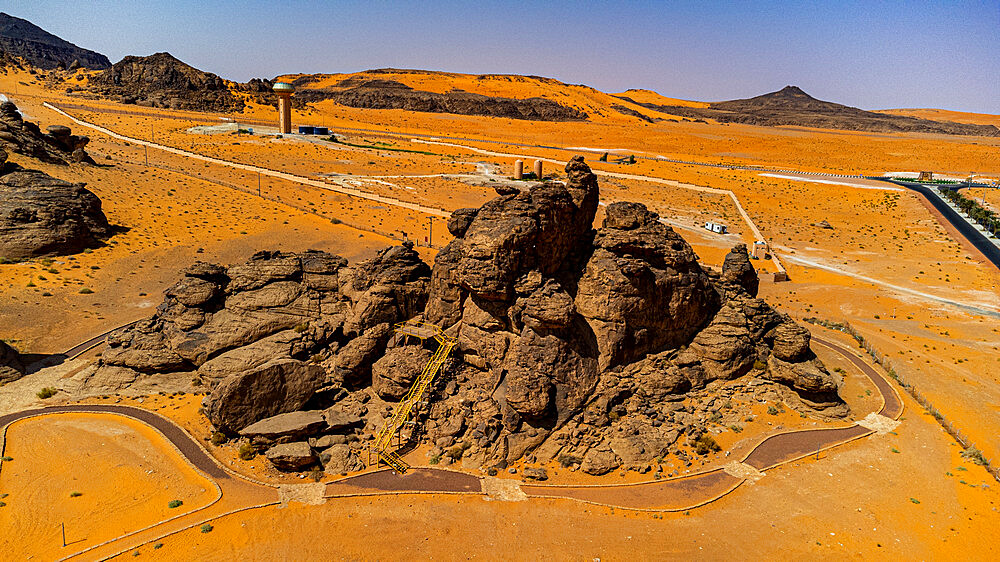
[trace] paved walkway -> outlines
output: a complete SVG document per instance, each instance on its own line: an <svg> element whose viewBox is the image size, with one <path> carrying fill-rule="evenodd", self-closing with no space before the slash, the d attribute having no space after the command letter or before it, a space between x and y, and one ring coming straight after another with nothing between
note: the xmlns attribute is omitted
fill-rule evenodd
<svg viewBox="0 0 1000 562"><path fill-rule="evenodd" d="M97 545L89 545L63 559L81 558L103 560L114 557L168 536L241 511L279 504L278 493L274 486L250 481L225 469L189 434L171 421L151 411L120 405L64 405L27 410L0 417L3 438L10 424L29 417L72 412L123 415L142 421L159 431L190 464L219 486L219 497L208 506ZM594 485L520 484L521 490L530 498L560 498L634 510L667 511L689 510L716 500L736 490L747 479L730 475L721 467L688 476L630 484ZM452 470L431 468L417 468L404 475L398 475L389 470L378 470L348 477L328 483L324 494L327 498L408 493L483 494L482 479L477 476ZM743 458L742 463L762 471L874 433L859 425L785 432L767 437ZM812 341L842 355L871 380L882 396L883 404L878 413L889 418L898 418L904 406L894 388L868 364L840 345L814 336Z"/></svg>

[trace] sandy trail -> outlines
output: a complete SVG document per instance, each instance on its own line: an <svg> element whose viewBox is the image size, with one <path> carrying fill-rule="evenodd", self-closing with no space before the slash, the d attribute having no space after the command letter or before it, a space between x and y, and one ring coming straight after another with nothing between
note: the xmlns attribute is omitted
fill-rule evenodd
<svg viewBox="0 0 1000 562"><path fill-rule="evenodd" d="M436 216L447 218L452 214L445 210L402 201L392 198L386 197L341 185L334 185L304 177L257 166L242 164L208 156L119 134L109 129L77 118L49 103L45 102L43 106L62 115L77 124L97 131L116 139L194 159L239 169L314 187L334 191L338 193Z"/></svg>
<svg viewBox="0 0 1000 562"><path fill-rule="evenodd" d="M993 317L1000 318L1000 305L995 308L984 308L982 303L971 303L958 301L889 283L868 276L831 266L818 261L797 256L784 252L782 259L795 264L811 267L852 278L902 294L917 297L922 299L954 306L964 310Z"/></svg>

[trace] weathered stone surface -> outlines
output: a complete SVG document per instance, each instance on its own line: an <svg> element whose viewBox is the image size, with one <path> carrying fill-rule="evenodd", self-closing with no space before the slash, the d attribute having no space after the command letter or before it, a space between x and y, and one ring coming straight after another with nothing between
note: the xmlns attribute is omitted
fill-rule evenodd
<svg viewBox="0 0 1000 562"><path fill-rule="evenodd" d="M328 427L329 431L336 432L342 432L356 426L363 425L363 419L356 414L345 411L340 406L334 406L323 411L323 415Z"/></svg>
<svg viewBox="0 0 1000 562"><path fill-rule="evenodd" d="M307 442L294 442L275 445L268 449L265 454L267 459L277 468L284 471L296 471L304 469L316 463L317 459L313 453Z"/></svg>
<svg viewBox="0 0 1000 562"><path fill-rule="evenodd" d="M600 367L604 369L640 359L648 353L685 344L707 323L718 308L717 296L707 275L701 268L691 247L669 227L659 222L657 215L638 203L614 203L608 206L604 225L594 238L594 250L578 282L575 306L594 331L600 352Z"/></svg>
<svg viewBox="0 0 1000 562"><path fill-rule="evenodd" d="M300 409L323 383L326 374L320 366L289 359L279 359L267 363L250 371L230 376L211 392L207 400L208 417L218 430L228 433L235 433L253 423L280 413L290 412Z"/></svg>
<svg viewBox="0 0 1000 562"><path fill-rule="evenodd" d="M738 244L725 256L722 271L722 278L725 283L729 283L741 287L752 297L756 297L758 292L759 284L759 279L757 274L751 263L747 249L745 244Z"/></svg>
<svg viewBox="0 0 1000 562"><path fill-rule="evenodd" d="M0 384L5 384L18 379L24 375L24 366L16 350L1 340L0 341Z"/></svg>
<svg viewBox="0 0 1000 562"><path fill-rule="evenodd" d="M476 216L478 209L472 208L462 208L454 211L447 222L447 227L452 235L459 238L463 237Z"/></svg>
<svg viewBox="0 0 1000 562"><path fill-rule="evenodd" d="M811 353L810 348L811 334L807 329L789 320L778 325L773 332L773 353L775 357L784 361L793 362L808 358Z"/></svg>
<svg viewBox="0 0 1000 562"><path fill-rule="evenodd" d="M375 362L372 367L372 388L379 397L385 400L398 401L406 394L431 357L431 352L420 346L411 345L402 347L392 348L386 351L384 355Z"/></svg>
<svg viewBox="0 0 1000 562"><path fill-rule="evenodd" d="M329 475L338 475L363 469L364 465L351 450L349 446L345 444L335 444L323 450L319 455L319 459L323 463L325 472Z"/></svg>
<svg viewBox="0 0 1000 562"><path fill-rule="evenodd" d="M530 467L524 469L522 473L526 479L539 481L543 481L548 479L547 470L544 468L540 468Z"/></svg>
<svg viewBox="0 0 1000 562"><path fill-rule="evenodd" d="M300 438L316 434L326 427L326 422L322 412L314 410L310 411L294 411L276 415L253 423L239 431L240 435L247 437L261 437L272 440L289 437L294 438Z"/></svg>
<svg viewBox="0 0 1000 562"><path fill-rule="evenodd" d="M0 176L0 257L11 259L24 259L41 256L74 254L99 245L112 234L112 230L101 208L101 201L81 184L70 183L33 170L16 170Z"/></svg>
<svg viewBox="0 0 1000 562"><path fill-rule="evenodd" d="M608 473L619 467L621 463L613 451L608 447L602 448L592 448L587 451L580 466L580 470L585 473L597 476L603 475Z"/></svg>

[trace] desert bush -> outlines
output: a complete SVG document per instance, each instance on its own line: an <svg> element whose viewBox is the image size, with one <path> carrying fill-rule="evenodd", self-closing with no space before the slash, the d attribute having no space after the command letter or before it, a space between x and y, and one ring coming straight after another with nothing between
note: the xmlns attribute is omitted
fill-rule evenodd
<svg viewBox="0 0 1000 562"><path fill-rule="evenodd" d="M755 370L762 371L766 369L767 364L759 359L758 359L754 361L753 369Z"/></svg>
<svg viewBox="0 0 1000 562"><path fill-rule="evenodd" d="M988 463L981 451L974 447L969 447L961 453L962 457L966 458L970 460L976 464L987 467Z"/></svg>
<svg viewBox="0 0 1000 562"><path fill-rule="evenodd" d="M200 528L201 533L207 533L211 532L214 528L211 524L203 524Z"/></svg>
<svg viewBox="0 0 1000 562"><path fill-rule="evenodd" d="M91 294L95 292L93 290L86 287L84 287L79 290L79 294Z"/></svg>
<svg viewBox="0 0 1000 562"><path fill-rule="evenodd" d="M183 505L183 501L175 499L176 500L171 500L168 504L168 508L172 508L171 509L179 507Z"/></svg>
<svg viewBox="0 0 1000 562"><path fill-rule="evenodd" d="M257 453L253 446L248 442L244 442L239 446L238 454L240 459L245 461L253 459Z"/></svg>
<svg viewBox="0 0 1000 562"><path fill-rule="evenodd" d="M227 442L228 440L227 436L221 432L216 431L212 435L210 441L213 445L219 446Z"/></svg>
<svg viewBox="0 0 1000 562"><path fill-rule="evenodd" d="M78 497L82 496L82 493L77 491L74 491L69 494L69 495L72 499L74 497Z"/></svg>
<svg viewBox="0 0 1000 562"><path fill-rule="evenodd" d="M712 436L707 433L703 433L696 441L695 452L700 455L706 455L712 452L716 452L721 451L721 446L716 442Z"/></svg>
<svg viewBox="0 0 1000 562"><path fill-rule="evenodd" d="M36 396L41 399L47 399L55 395L59 391L55 388L51 387L45 387L36 393Z"/></svg>
<svg viewBox="0 0 1000 562"><path fill-rule="evenodd" d="M769 406L766 412L770 415L777 415L781 412L774 406Z"/></svg>

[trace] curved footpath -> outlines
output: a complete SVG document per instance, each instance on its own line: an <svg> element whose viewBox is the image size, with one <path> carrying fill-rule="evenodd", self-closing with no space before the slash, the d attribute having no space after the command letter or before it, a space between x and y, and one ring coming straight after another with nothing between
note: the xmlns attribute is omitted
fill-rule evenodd
<svg viewBox="0 0 1000 562"><path fill-rule="evenodd" d="M219 487L219 496L207 506L70 554L64 560L85 554L90 558L104 560L115 557L171 535L238 512L279 504L276 486L250 480L225 468L182 428L154 412L129 406L102 404L73 404L32 409L0 416L0 452L5 447L7 429L18 420L67 412L123 415L150 425L172 444L184 459ZM668 479L626 484L596 485L523 484L513 480L507 481L530 498L569 499L586 503L643 511L684 511L708 504L734 491L747 479L732 475L721 466L699 473ZM482 477L453 470L437 468L416 468L403 475L382 469L343 478L326 485L324 498L422 493L483 495L488 486ZM781 464L793 461L874 433L858 424L842 427L790 431L768 436L743 458L742 463L762 472ZM895 419L902 413L903 404L896 390L868 364L839 344L813 337L813 341L843 356L871 380L884 400L879 415ZM107 334L84 343L91 344Z"/></svg>

